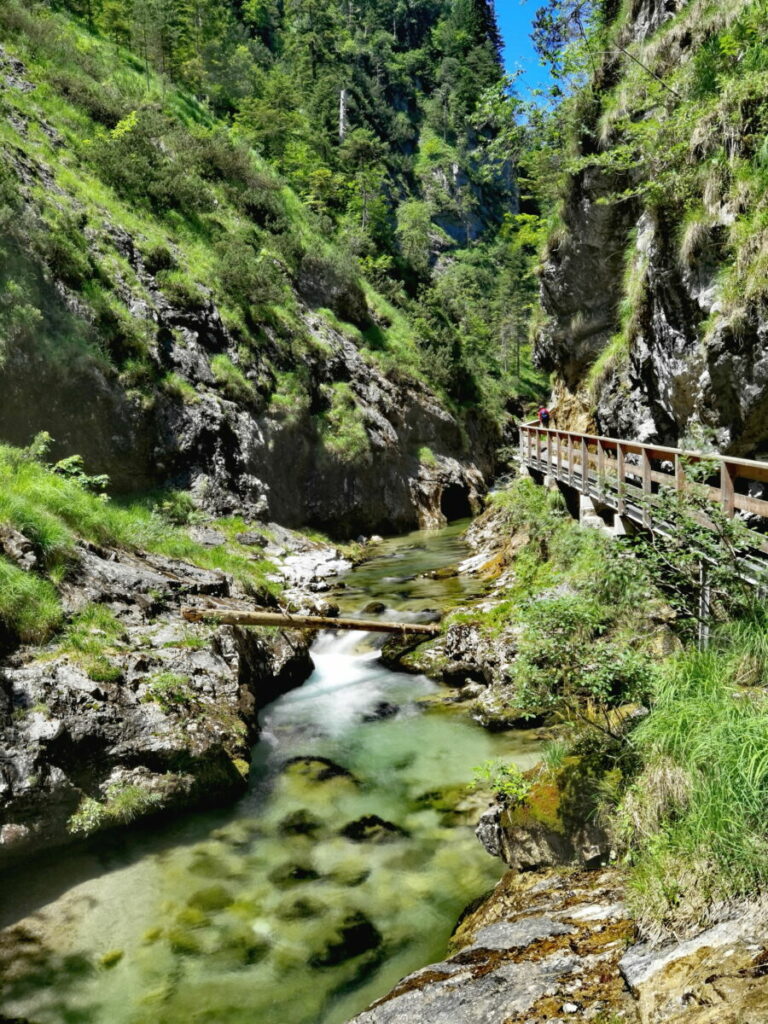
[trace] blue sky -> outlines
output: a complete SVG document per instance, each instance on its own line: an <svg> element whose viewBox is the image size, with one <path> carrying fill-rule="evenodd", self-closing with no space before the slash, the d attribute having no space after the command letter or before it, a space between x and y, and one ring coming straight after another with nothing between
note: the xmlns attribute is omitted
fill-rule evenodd
<svg viewBox="0 0 768 1024"><path fill-rule="evenodd" d="M543 0L496 0L495 6L499 27L505 42L505 63L510 74L522 66L523 72L517 83L517 91L521 98L528 99L532 89L546 86L549 82L547 70L539 64L539 60L533 49L530 37L531 23L536 10L541 4Z"/></svg>

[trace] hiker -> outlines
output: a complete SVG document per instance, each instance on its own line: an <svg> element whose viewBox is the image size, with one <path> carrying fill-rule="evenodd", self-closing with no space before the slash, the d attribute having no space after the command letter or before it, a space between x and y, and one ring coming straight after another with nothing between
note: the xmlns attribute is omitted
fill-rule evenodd
<svg viewBox="0 0 768 1024"><path fill-rule="evenodd" d="M550 421L550 412L546 407L541 406L538 411L539 422L543 428L548 429Z"/></svg>

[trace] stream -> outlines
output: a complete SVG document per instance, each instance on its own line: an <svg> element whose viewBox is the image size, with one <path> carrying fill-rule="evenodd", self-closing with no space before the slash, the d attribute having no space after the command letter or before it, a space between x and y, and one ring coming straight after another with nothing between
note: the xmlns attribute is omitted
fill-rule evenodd
<svg viewBox="0 0 768 1024"><path fill-rule="evenodd" d="M6 875L0 896L0 926L17 925L9 970L0 981L0 1015L49 1024L341 1024L388 991L404 975L442 956L462 908L496 884L502 870L474 838L473 827L489 796L466 793L476 765L502 756L526 768L537 761L539 746L532 733L490 734L460 713L428 699L445 690L425 677L389 672L378 659L380 639L368 634L323 634L313 647L314 673L306 683L265 708L260 717L262 736L254 751L249 791L235 806L105 838L85 848L55 853ZM479 592L474 579L438 572L466 557L461 522L438 532L416 533L382 543L374 559L348 572L334 598L345 613L359 614L371 601L387 605L380 614L397 619L452 607Z"/></svg>

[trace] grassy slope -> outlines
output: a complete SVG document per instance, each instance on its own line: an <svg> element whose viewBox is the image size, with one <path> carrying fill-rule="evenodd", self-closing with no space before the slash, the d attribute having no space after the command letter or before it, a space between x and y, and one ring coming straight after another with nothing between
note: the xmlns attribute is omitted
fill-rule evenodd
<svg viewBox="0 0 768 1024"><path fill-rule="evenodd" d="M455 616L496 634L513 624L516 628L515 651L508 672L517 709L547 709L571 724L569 748L558 743L551 753L560 782L570 792L578 788L580 812L595 816L607 826L629 872L633 906L645 934L679 933L707 922L728 902L768 890L768 832L764 815L768 797L768 621L764 609L734 604L733 618L717 627L709 651L697 651L683 622L676 622L646 571L642 541L631 558L623 546L569 520L549 493L524 479L496 499L505 518L505 534L527 542L513 545L512 581L503 601L485 612ZM614 728L613 709L640 701L652 711L644 720L630 719L630 728Z"/></svg>
<svg viewBox="0 0 768 1024"><path fill-rule="evenodd" d="M27 203L22 224L6 215L4 226L49 279L62 278L92 312L94 331L74 317L62 328L44 321L35 333L47 343L49 356L65 363L80 353L115 366L126 386L150 396L154 387L178 388L178 381L158 378L147 352L153 324L129 308L130 300L153 302L112 237L113 226L130 233L148 265L162 264L156 280L169 299L184 308L210 296L217 304L227 326L243 339L237 358L241 369L247 369L266 329L288 361L297 361L312 341L302 323L291 280L303 252L324 260L352 282L356 274L324 238L319 224L255 153L246 149L223 123L217 123L193 97L148 74L134 56L90 34L72 19L38 10L29 15L13 2L0 11L0 29L8 54L23 60L35 90L3 90L0 144L6 169L25 165L46 168L37 179L22 185L14 172L4 174L6 207L19 207L19 192ZM356 338L383 365L421 376L421 356L407 320L366 285L367 299L379 322L370 343L349 325ZM146 126L156 114L163 120L152 146L167 157L172 185L156 181L141 166L127 184L117 173ZM8 297L15 286L36 306L30 266L9 271L1 286ZM148 200L146 189L171 188L164 207ZM184 207L185 187L204 196L199 210ZM267 225L257 229L253 219L260 217Z"/></svg>
<svg viewBox="0 0 768 1024"><path fill-rule="evenodd" d="M229 572L255 593L276 589L266 578L273 567L268 561L253 561L247 550L230 537L226 546L208 548L194 542L181 527L176 527L148 501L121 506L87 490L80 482L58 475L24 451L0 445L0 525L5 524L22 533L33 545L40 564L38 572L24 571L5 558L0 558L0 622L24 642L44 643L62 624L63 615L56 587L63 582L76 565L76 541L82 540L134 550L142 550L184 560L202 567Z"/></svg>

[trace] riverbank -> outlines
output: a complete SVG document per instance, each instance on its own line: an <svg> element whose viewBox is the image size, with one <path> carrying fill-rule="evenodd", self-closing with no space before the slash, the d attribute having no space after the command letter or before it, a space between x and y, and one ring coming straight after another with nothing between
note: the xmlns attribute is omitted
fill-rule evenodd
<svg viewBox="0 0 768 1024"><path fill-rule="evenodd" d="M661 1022L759 1024L768 1018L768 989L764 978L768 939L764 924L765 805L768 728L765 701L767 673L764 613L742 600L724 557L718 582L720 626L714 627L710 651L700 654L691 643L684 543L678 546L675 565L662 564L640 542L617 545L568 521L555 495L522 480L474 524L468 535L476 553L462 566L488 580L488 592L480 601L455 611L441 639L391 656L448 684L471 714L486 726L559 721L557 741L545 748L542 764L521 776L499 764L493 772L499 801L482 816L477 833L486 850L512 868L489 898L462 921L452 941L452 955L411 975L357 1019L362 1024L452 1024L459 1012L463 1021L546 1022L576 1020ZM696 527L686 508L679 510L680 534ZM602 949L615 927L622 934Z"/></svg>
<svg viewBox="0 0 768 1024"><path fill-rule="evenodd" d="M312 649L313 675L261 711L247 790L241 798L212 812L188 812L165 824L146 823L9 873L2 900L2 1011L47 1024L84 1012L97 1021L187 1021L193 1010L227 1022L275 1019L302 1024L312 1019L339 1024L382 995L405 974L442 953L461 909L496 884L498 867L473 838L474 823L491 798L490 792L466 793L477 764L512 758L525 770L538 760L541 742L533 732L491 734L466 718L430 704L441 688L423 676L390 672L379 660L376 641L351 636L318 638ZM380 543L369 560L344 575L340 589L315 596L357 614L373 600L380 616L429 618L480 593L482 585L470 577L440 572L469 554L461 539L466 523Z"/></svg>

